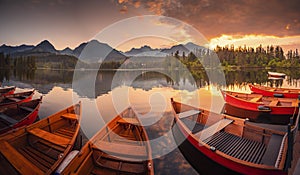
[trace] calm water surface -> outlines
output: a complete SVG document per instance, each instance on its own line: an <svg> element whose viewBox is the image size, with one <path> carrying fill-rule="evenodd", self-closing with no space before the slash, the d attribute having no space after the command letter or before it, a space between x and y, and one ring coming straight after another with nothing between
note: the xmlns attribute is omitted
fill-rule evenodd
<svg viewBox="0 0 300 175"><path fill-rule="evenodd" d="M149 118L149 122L145 123L150 139L156 141L150 142L153 151L155 174L197 174L184 158L176 147L171 133L170 132L173 116L168 113L170 110L169 102L171 97L178 101L212 110L216 112L220 112L223 106L223 101L219 89L226 89L236 91L250 92L247 83L256 83L270 86L300 88L300 77L299 70L278 70L289 75L284 79L276 80L268 79L267 74L267 70L254 70L230 71L224 72L226 85L209 81L205 73L200 71L193 73L195 79L180 71L174 71L171 77L155 71L126 71L118 72L122 77L116 78L116 71L96 71L88 70L79 72L79 76L73 77L74 71L68 70L39 70L34 71L0 70L0 81L2 81L2 86L16 86L18 91L23 91L31 89L36 89L34 98L38 98L43 95L43 101L39 113L39 117L43 118L60 110L80 100L83 106L83 112L81 123L83 133L89 138L92 136L117 114L130 105L133 107L140 117ZM95 79L95 83L89 83L88 79Z"/></svg>

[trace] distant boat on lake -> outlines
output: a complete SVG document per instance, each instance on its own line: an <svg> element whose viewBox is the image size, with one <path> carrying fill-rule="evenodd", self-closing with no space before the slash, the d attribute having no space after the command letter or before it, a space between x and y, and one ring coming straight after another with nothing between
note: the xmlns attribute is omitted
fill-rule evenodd
<svg viewBox="0 0 300 175"><path fill-rule="evenodd" d="M281 78L279 77L283 78L287 75L283 73L273 72L269 71L268 74L270 77L274 77Z"/></svg>

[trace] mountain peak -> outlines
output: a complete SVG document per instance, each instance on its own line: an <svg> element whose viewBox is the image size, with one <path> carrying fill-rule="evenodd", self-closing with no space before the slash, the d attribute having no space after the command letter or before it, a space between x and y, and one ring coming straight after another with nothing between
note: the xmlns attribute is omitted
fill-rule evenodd
<svg viewBox="0 0 300 175"><path fill-rule="evenodd" d="M56 53L57 51L53 45L47 40L43 40L42 42L37 45L37 46L32 49L32 52L45 52Z"/></svg>

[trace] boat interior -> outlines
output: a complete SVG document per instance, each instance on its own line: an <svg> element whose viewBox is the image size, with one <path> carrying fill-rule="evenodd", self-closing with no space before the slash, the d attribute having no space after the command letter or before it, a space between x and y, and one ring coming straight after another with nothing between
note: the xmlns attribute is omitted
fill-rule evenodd
<svg viewBox="0 0 300 175"><path fill-rule="evenodd" d="M267 128L262 128L247 122L243 119L236 118L225 115L218 114L204 110L198 110L198 114L182 116L182 113L187 113L188 111L195 110L193 107L175 102L173 104L176 113L179 118L189 130L194 138L211 150L223 156L238 162L242 162L249 165L255 166L260 165L264 166L265 165L274 168L283 168L285 164L287 145L287 132L271 130Z"/></svg>
<svg viewBox="0 0 300 175"><path fill-rule="evenodd" d="M11 126L17 123L23 119L28 115L35 110L35 108L39 105L40 101L41 100L32 100L32 101L24 103L20 105L15 105L11 106L8 108L4 108L0 109L0 131L3 127L4 128L11 125Z"/></svg>
<svg viewBox="0 0 300 175"><path fill-rule="evenodd" d="M108 125L92 138L92 141L86 145L83 149L83 154L87 154L80 166L73 174L92 174L96 175L103 174L149 174L149 162L148 164L149 154L150 154L147 142L143 142L148 140L145 132L142 126L140 126L139 122L136 118L122 112L122 117L118 116L113 119Z"/></svg>
<svg viewBox="0 0 300 175"><path fill-rule="evenodd" d="M78 132L78 118L73 108L69 108L56 114L33 125L19 129L14 132L11 132L3 136L0 142L0 174L50 174L58 165L62 160L67 149L71 149L72 145L76 138L74 137Z"/></svg>
<svg viewBox="0 0 300 175"><path fill-rule="evenodd" d="M264 104L264 105L273 106L291 107L298 107L298 99L283 98L267 97L263 97L262 95L258 94L248 94L240 93L230 92L226 92L228 93L235 97L248 101L253 102L260 102Z"/></svg>
<svg viewBox="0 0 300 175"><path fill-rule="evenodd" d="M32 91L28 91L28 92L21 93L9 95L7 96L1 96L0 99L0 103L5 104L5 103L18 102L27 98L32 95L33 92Z"/></svg>

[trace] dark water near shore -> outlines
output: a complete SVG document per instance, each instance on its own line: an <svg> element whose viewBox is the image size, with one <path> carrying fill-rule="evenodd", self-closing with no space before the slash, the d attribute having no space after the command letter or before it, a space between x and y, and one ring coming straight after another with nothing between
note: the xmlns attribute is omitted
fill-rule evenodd
<svg viewBox="0 0 300 175"><path fill-rule="evenodd" d="M77 71L75 75L73 70L45 70L39 69L34 71L0 70L0 80L3 86L16 86L18 91L22 91L32 89L36 90L34 98L43 97L43 102L40 108L39 117L43 118L60 110L80 100L83 106L83 115L81 123L83 133L89 138L92 136L117 114L130 105L134 107L135 111L143 117L152 117L151 122L146 125L151 143L154 160L155 174L197 174L185 159L177 148L174 142L170 131L173 118L170 112L169 100L172 97L179 101L196 106L200 106L218 112L222 109L223 101L219 89L225 89L237 91L250 92L247 83L256 83L270 86L300 88L300 69L292 70L276 70L287 74L286 79L268 79L267 70L259 69L253 69L238 71L213 72L215 74L224 75L224 79L226 83L209 80L205 71L193 71L192 74L197 78L191 78L188 73L180 71L173 71L168 74L153 70L153 71L140 70L136 71L106 71L84 70Z"/></svg>

